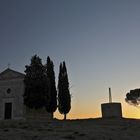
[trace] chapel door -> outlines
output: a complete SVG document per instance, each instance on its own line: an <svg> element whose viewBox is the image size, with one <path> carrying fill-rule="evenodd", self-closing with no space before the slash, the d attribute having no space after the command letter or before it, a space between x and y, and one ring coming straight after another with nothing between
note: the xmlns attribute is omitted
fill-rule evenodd
<svg viewBox="0 0 140 140"><path fill-rule="evenodd" d="M7 119L11 119L12 117L12 103L5 103L5 111L4 118Z"/></svg>

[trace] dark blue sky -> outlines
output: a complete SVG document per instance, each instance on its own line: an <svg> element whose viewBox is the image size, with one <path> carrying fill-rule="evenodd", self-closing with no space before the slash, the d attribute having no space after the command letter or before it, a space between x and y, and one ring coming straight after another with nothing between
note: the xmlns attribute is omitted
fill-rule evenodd
<svg viewBox="0 0 140 140"><path fill-rule="evenodd" d="M30 58L35 54L39 55L43 60L44 64L48 55L49 55L54 62L56 74L57 78L59 62L65 60L68 68L70 83L72 87L71 91L73 95L73 107L69 118L100 116L100 102L106 102L108 97L108 86L111 86L114 90L114 98L118 101L123 102L124 110L131 108L124 102L125 94L132 88L140 87L140 61L140 0L0 0L0 72L6 68L8 63L11 63L11 68L23 72L25 68L24 66L30 63ZM136 114L130 115L131 109L127 111L124 111L124 115L127 116L140 117ZM90 106L93 106L93 111L88 110Z"/></svg>

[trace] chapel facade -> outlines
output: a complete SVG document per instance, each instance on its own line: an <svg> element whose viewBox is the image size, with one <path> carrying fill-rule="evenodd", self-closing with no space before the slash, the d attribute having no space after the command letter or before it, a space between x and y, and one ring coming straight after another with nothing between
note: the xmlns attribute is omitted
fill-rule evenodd
<svg viewBox="0 0 140 140"><path fill-rule="evenodd" d="M24 117L24 106L23 102L24 86L24 81L23 83L24 78L24 74L17 72L8 68L9 69L7 69L0 73L0 120L15 119L23 119Z"/></svg>

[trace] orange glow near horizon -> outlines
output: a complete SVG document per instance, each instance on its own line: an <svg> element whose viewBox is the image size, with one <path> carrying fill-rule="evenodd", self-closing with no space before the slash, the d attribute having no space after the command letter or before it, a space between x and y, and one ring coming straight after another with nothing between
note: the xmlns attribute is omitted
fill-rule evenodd
<svg viewBox="0 0 140 140"><path fill-rule="evenodd" d="M91 90L87 91L90 93L95 93L93 94L89 94L92 96L89 98L87 98L84 93L83 91L83 93L79 91L83 96L78 101L79 97L76 95L75 94L74 98L72 98L71 106L71 110L70 111L67 115L67 119L81 119L96 118L100 118L102 117L101 110L101 104L104 103L108 103L108 91L101 91L97 91L96 89L96 92ZM129 104L125 102L125 94L121 94L126 92L127 91L118 90L114 90L116 89L112 90L112 94L113 102L120 102L122 107L122 116L125 118L129 118L140 119L140 108L130 105ZM58 110L57 110L53 116L59 119L63 119L64 118L63 114L60 114ZM97 94L99 93L104 93L104 94ZM120 95L122 96L119 96Z"/></svg>
<svg viewBox="0 0 140 140"><path fill-rule="evenodd" d="M67 115L67 119L81 119L96 118L100 118L101 116L101 109L100 106L97 110L97 108L93 108L93 110L91 111L83 110L80 112L74 112L72 109ZM129 118L140 119L140 108L135 107L127 104L126 103L122 103L122 109L123 117L125 118ZM63 119L64 115L63 117L63 114L60 114L58 110L55 112L55 118L62 119Z"/></svg>
<svg viewBox="0 0 140 140"><path fill-rule="evenodd" d="M123 117L128 118L140 119L140 108L129 105L124 105L123 103L123 107L122 105L124 111L123 112Z"/></svg>
<svg viewBox="0 0 140 140"><path fill-rule="evenodd" d="M101 114L97 112L96 114L90 114L92 113L84 114L85 113L81 114L77 114L76 116L70 113L68 113L67 118L68 119L81 119L96 118L100 118L101 116ZM123 117L125 118L129 118L140 119L140 109L138 113L138 111L129 111L123 112ZM63 114L61 114L58 112L55 113L55 118L59 119L63 119L64 118Z"/></svg>

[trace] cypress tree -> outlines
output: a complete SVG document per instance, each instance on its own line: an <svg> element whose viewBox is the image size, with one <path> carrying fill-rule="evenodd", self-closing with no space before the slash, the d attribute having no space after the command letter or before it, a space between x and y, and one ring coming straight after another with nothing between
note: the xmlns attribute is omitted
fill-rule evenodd
<svg viewBox="0 0 140 140"><path fill-rule="evenodd" d="M64 61L63 64L61 62L59 70L58 86L58 109L61 114L64 114L64 121L66 118L66 116L69 111L70 111L71 107L71 98L69 89L69 85L68 78L67 69Z"/></svg>
<svg viewBox="0 0 140 140"><path fill-rule="evenodd" d="M44 107L46 102L47 85L47 77L45 72L45 68L42 63L41 59L36 55L34 55L31 59L31 64L29 66L25 66L26 68L25 73L26 73L24 81L25 85L24 102L24 103L27 107L32 108L39 109Z"/></svg>
<svg viewBox="0 0 140 140"><path fill-rule="evenodd" d="M52 119L53 117L53 113L56 111L57 107L57 94L55 82L55 78L54 67L53 62L50 58L49 55L47 58L46 71L48 82L48 102L46 104L46 108L47 112L51 113L52 115Z"/></svg>

